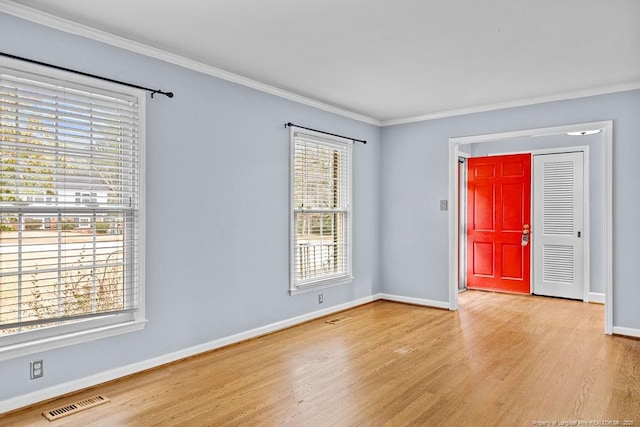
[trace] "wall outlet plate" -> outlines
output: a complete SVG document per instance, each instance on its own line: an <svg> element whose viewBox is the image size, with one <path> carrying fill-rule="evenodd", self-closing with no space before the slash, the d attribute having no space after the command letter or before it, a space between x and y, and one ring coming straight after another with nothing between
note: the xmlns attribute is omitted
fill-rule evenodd
<svg viewBox="0 0 640 427"><path fill-rule="evenodd" d="M324 299L323 297L323 293L319 293L318 296L318 303L321 304L322 304Z"/></svg>
<svg viewBox="0 0 640 427"><path fill-rule="evenodd" d="M440 200L440 210L443 211L447 211L448 209L448 200Z"/></svg>
<svg viewBox="0 0 640 427"><path fill-rule="evenodd" d="M30 376L31 380L43 377L44 372L43 371L43 360L39 360L35 361L31 361L30 364Z"/></svg>

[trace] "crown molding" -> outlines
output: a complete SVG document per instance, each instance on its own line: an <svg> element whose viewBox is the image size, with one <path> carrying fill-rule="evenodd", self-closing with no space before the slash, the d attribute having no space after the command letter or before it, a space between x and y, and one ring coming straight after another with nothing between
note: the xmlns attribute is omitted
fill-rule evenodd
<svg viewBox="0 0 640 427"><path fill-rule="evenodd" d="M388 120L382 120L379 125L383 127L412 123L437 119L464 115L485 112L502 109L518 107L550 102L574 99L640 89L640 81L606 86L576 91L566 92L538 97L529 98L497 103L481 105L464 108L432 113L418 116Z"/></svg>
<svg viewBox="0 0 640 427"><path fill-rule="evenodd" d="M282 98L355 120L378 126L382 123L376 119L350 111L310 98L233 73L196 61L141 43L137 42L100 30L46 13L27 6L20 5L8 0L0 0L0 11L16 17L58 30L87 38L127 50L212 76Z"/></svg>
<svg viewBox="0 0 640 427"><path fill-rule="evenodd" d="M523 106L606 94L640 89L640 81L549 95L455 109L402 118L387 120L379 120L276 87L156 48L99 30L6 0L0 0L0 11L35 23L104 43L212 76L285 99L358 121L382 127L412 123Z"/></svg>

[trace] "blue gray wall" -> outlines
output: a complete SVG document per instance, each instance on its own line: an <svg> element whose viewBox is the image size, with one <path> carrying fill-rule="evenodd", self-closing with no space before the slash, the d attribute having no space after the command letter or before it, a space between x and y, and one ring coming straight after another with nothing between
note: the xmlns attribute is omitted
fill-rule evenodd
<svg viewBox="0 0 640 427"><path fill-rule="evenodd" d="M381 246L383 291L387 293L447 302L448 296L448 214L439 210L439 199L448 199L448 139L452 137L487 134L613 119L613 229L613 287L614 326L640 329L640 285L636 268L637 243L640 238L640 228L637 223L640 207L640 192L637 188L640 178L640 90L526 106L382 128L382 211ZM599 156L595 149L590 155Z"/></svg>
<svg viewBox="0 0 640 427"><path fill-rule="evenodd" d="M147 101L147 127L146 312L149 322L143 331L60 349L41 354L0 362L0 400L145 360L331 306L379 293L379 211L380 129L374 125L365 124L114 47L0 14L0 51L156 88L175 91L175 99L158 96ZM355 279L352 284L324 290L324 304L320 306L314 293L289 297L289 130L282 125L289 121L369 141L354 146L353 184L354 232L353 265ZM45 377L30 382L27 368L35 356L45 359Z"/></svg>

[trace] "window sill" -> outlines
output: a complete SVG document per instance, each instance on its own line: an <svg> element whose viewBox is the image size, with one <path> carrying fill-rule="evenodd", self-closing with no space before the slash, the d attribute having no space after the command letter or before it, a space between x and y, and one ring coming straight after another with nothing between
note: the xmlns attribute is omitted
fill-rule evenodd
<svg viewBox="0 0 640 427"><path fill-rule="evenodd" d="M332 287L340 286L350 284L353 280L353 276L349 276L345 277L341 277L325 281L321 281L314 283L308 284L291 289L289 291L290 296L307 293L324 289Z"/></svg>
<svg viewBox="0 0 640 427"><path fill-rule="evenodd" d="M105 326L77 332L16 344L0 347L0 362L11 359L36 353L43 352L59 348L83 343L114 336L137 331L144 329L147 320L141 320L139 321L131 321L114 325Z"/></svg>

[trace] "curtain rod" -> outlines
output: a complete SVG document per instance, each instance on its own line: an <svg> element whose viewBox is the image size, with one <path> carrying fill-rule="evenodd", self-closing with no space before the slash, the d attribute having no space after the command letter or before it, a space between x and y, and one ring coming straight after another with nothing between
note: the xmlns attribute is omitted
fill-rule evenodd
<svg viewBox="0 0 640 427"><path fill-rule="evenodd" d="M303 129L321 133L324 134L342 138L351 140L355 142L360 142L364 144L368 143L367 142L366 140L357 139L331 133L319 130L306 127L297 125L290 122L289 122L284 125L285 128L294 126Z"/></svg>
<svg viewBox="0 0 640 427"><path fill-rule="evenodd" d="M60 70L77 74L119 84L151 92L151 98L153 98L155 94L162 94L172 99L174 95L173 92L167 92L157 89L148 88L141 86L104 77L84 72L63 67L39 61L18 56L2 52L0 52L0 56L2 56L23 61Z"/></svg>

